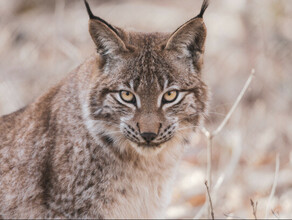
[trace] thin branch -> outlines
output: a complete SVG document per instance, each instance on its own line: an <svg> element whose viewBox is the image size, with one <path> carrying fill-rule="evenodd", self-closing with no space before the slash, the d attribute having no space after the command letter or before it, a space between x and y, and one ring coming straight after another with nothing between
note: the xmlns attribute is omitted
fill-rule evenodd
<svg viewBox="0 0 292 220"><path fill-rule="evenodd" d="M253 69L252 68L251 73L244 86L236 100L232 107L224 119L214 132L212 132L212 136L215 136L221 131L228 121L236 108L241 100L253 78L255 73L255 70Z"/></svg>
<svg viewBox="0 0 292 220"><path fill-rule="evenodd" d="M213 188L212 191L213 196L212 197L214 204L216 201L216 194L217 190L219 190L224 181L225 181L226 177L231 176L234 171L235 167L234 169L235 166L238 162L240 157L241 151L241 147L238 147L234 149L236 150L232 150L232 155L229 163L226 167L224 172L222 172L222 173L215 183ZM201 217L205 211L208 205L207 200L197 213L194 219L201 219Z"/></svg>
<svg viewBox="0 0 292 220"><path fill-rule="evenodd" d="M208 196L210 207L210 211L212 219L214 220L214 213L213 209L212 200L210 194L208 184L206 180L205 183L205 184Z"/></svg>
<svg viewBox="0 0 292 220"><path fill-rule="evenodd" d="M206 193L206 197L210 197L209 192L209 187L211 190L212 184L212 141L213 137L208 130L204 128L205 134L208 140L207 145L207 172L206 170L207 179L205 183L205 184L207 188L208 189ZM209 216L208 217L212 216L212 210L213 210L211 201L209 198L208 203L208 210L207 212ZM207 206L207 199L205 203ZM205 207L204 208L205 210Z"/></svg>
<svg viewBox="0 0 292 220"><path fill-rule="evenodd" d="M265 219L269 218L268 217L268 213L270 209L270 207L271 201L274 195L276 187L278 182L279 166L280 165L279 158L279 153L277 153L276 158L275 172L274 179L271 192L269 196L269 198L267 204L265 214Z"/></svg>
<svg viewBox="0 0 292 220"><path fill-rule="evenodd" d="M209 188L213 187L212 186L212 138L213 137L209 136L207 146L207 180Z"/></svg>
<svg viewBox="0 0 292 220"><path fill-rule="evenodd" d="M201 130L207 138L208 142L207 143L207 179L208 187L211 188L212 184L211 176L212 166L212 137L210 132L204 127L202 127Z"/></svg>
<svg viewBox="0 0 292 220"><path fill-rule="evenodd" d="M275 213L275 211L273 210L271 210L272 214L278 219L280 219L279 214L280 213Z"/></svg>
<svg viewBox="0 0 292 220"><path fill-rule="evenodd" d="M232 115L242 98L250 84L254 76L256 70L252 69L250 74L247 80L237 98L235 102L223 120L216 130L212 132L210 132L205 128L202 129L203 133L204 133L208 140L207 147L207 180L209 184L210 189L212 185L212 178L211 180L212 174L212 160L211 162L212 156L212 141L213 137L214 137L219 134L219 133L224 127Z"/></svg>
<svg viewBox="0 0 292 220"><path fill-rule="evenodd" d="M255 220L257 220L257 208L258 202L254 203L252 199L250 199L251 204L253 211L253 213Z"/></svg>
<svg viewBox="0 0 292 220"><path fill-rule="evenodd" d="M252 69L250 74L242 90L241 91L232 107L216 130L212 132L209 131L204 127L201 128L202 133L206 136L208 142L207 143L207 183L209 188L211 189L212 183L212 143L213 137L219 134L219 133L224 127L232 115L242 98L250 84L252 80L255 73L255 69ZM202 215L207 206L207 199L206 201L200 210L194 218L195 219L200 219ZM223 181L222 179L218 179L216 185L218 185L217 187L218 189ZM211 205L209 201L209 211Z"/></svg>

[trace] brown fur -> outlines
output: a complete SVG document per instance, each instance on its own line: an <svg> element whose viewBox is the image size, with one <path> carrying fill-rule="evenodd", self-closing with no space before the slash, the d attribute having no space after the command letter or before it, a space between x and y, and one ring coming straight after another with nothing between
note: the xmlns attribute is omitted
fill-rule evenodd
<svg viewBox="0 0 292 220"><path fill-rule="evenodd" d="M183 152L183 142L198 125L206 110L207 88L200 78L206 30L202 17L203 13L180 27L172 34L160 33L132 33L113 27L101 19L92 15L88 7L91 18L89 22L89 30L97 49L97 53L93 55L57 85L29 106L9 115L0 117L0 215L4 218L153 218L162 216L170 197L169 190L179 161ZM162 104L162 96L167 88L173 88L180 93L175 103ZM133 105L120 100L119 90L129 90L136 96L137 102ZM153 141L146 143L142 136L143 132L157 135Z"/></svg>

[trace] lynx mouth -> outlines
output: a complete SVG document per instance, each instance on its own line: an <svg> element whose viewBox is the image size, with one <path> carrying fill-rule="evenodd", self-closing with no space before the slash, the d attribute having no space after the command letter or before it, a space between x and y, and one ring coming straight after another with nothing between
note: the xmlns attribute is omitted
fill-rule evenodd
<svg viewBox="0 0 292 220"><path fill-rule="evenodd" d="M158 143L152 142L149 143L145 142L140 143L142 142L135 142L134 140L134 143L136 143L138 147L145 148L159 148L165 143L171 140L173 138L169 138L167 139L162 141Z"/></svg>

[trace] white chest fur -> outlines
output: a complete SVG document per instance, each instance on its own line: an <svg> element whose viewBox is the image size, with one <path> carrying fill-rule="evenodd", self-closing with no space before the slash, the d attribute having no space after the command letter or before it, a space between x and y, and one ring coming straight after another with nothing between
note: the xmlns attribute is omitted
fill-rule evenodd
<svg viewBox="0 0 292 220"><path fill-rule="evenodd" d="M158 175L156 173L137 171L133 173L128 173L127 175L135 176L135 178L126 178L122 181L117 183L113 186L114 191L118 191L115 197L115 202L112 207L110 213L107 213L109 218L154 218L163 217L164 212L170 200L171 196L171 186L173 181L174 173L174 169L167 170L170 173L161 173ZM121 192L120 188L121 184L123 187Z"/></svg>
<svg viewBox="0 0 292 220"><path fill-rule="evenodd" d="M182 146L168 146L169 148L160 159L156 158L149 160L142 165L144 166L136 169L129 168L125 173L125 178L112 185L112 191L115 195L115 201L110 209L111 211L104 217L113 218L160 218L164 217L165 210L171 199L171 191L172 185L182 152Z"/></svg>

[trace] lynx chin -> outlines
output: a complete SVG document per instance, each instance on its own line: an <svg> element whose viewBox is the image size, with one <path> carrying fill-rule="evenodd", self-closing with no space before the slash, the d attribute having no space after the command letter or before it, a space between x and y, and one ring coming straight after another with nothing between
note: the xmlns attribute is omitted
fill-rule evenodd
<svg viewBox="0 0 292 220"><path fill-rule="evenodd" d="M129 32L108 23L92 13L89 4L85 1L86 8L89 15L89 32L96 46L96 52L58 84L31 104L13 113L0 117L0 218L162 218L171 196L171 186L181 157L184 151L184 145L205 114L207 101L207 87L201 79L206 29L203 19L203 15L208 5L208 1L204 0L199 14L179 27L172 33L151 33Z"/></svg>

